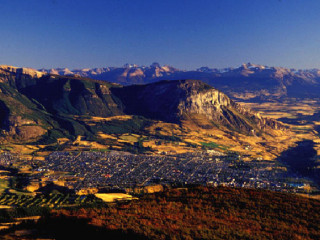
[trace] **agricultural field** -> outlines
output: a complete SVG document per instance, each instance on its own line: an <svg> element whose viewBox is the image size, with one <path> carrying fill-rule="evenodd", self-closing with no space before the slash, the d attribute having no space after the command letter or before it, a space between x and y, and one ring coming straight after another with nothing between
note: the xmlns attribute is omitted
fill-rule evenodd
<svg viewBox="0 0 320 240"><path fill-rule="evenodd" d="M1 194L9 187L9 183L8 180L4 179L0 179L0 194Z"/></svg>
<svg viewBox="0 0 320 240"><path fill-rule="evenodd" d="M312 140L315 144L314 149L320 154L320 121L319 123L320 115L320 99L310 99L298 100L294 98L292 99L287 99L282 101L266 102L261 103L257 102L240 102L240 104L244 106L252 109L260 113L261 116L266 117L273 118L278 120L289 126L291 130L294 134L291 140L296 142L300 141L304 139L308 139ZM272 149L272 142L274 141L270 141L270 146Z"/></svg>
<svg viewBox="0 0 320 240"><path fill-rule="evenodd" d="M261 113L263 116L272 118L276 119L287 118L296 119L302 115L307 116L311 116L320 111L320 99L306 99L302 100L292 99L287 99L282 101L264 102L237 102L242 105L249 108Z"/></svg>
<svg viewBox="0 0 320 240"><path fill-rule="evenodd" d="M75 139L64 139L56 143L47 145L27 145L23 148L19 145L12 146L21 157L29 160L34 159L38 159L42 160L53 151L99 151L104 152L114 150L120 150L135 153L141 153L156 154L165 152L174 154L213 149L223 152L230 151L234 151L244 155L249 155L251 159L256 159L260 157L267 160L275 159L282 151L293 145L295 141L299 141L299 137L289 132L277 136L273 134L264 136L250 136L237 133L231 133L213 126L209 129L205 129L199 128L198 123L190 121L183 121L181 125L170 123L166 123L159 121L149 121L139 118L126 118L122 115L121 118L113 117L112 119L104 118L99 119L95 118L89 122L88 118L86 123L90 123L90 128L96 133L95 136L84 136L80 135ZM245 146L251 146L250 151ZM206 123L201 122L202 125Z"/></svg>
<svg viewBox="0 0 320 240"><path fill-rule="evenodd" d="M56 142L46 142L40 141L27 145L9 144L2 147L7 148L14 148L16 153L29 160L34 159L42 160L53 151L99 151L104 152L114 150L120 150L138 154L143 153L151 154L166 153L182 153L212 149L223 152L230 151L237 152L242 155L247 155L249 159L253 159L262 158L268 160L274 159L283 151L287 149L306 136L306 130L301 128L308 128L308 126L294 125L293 128L299 128L299 134L292 128L293 131L284 132L278 131L270 131L263 136L247 135L236 132L231 132L221 126L215 126L206 119L200 117L190 119L182 120L181 124L167 123L160 121L151 120L136 116L125 115L105 118L99 117L86 117L74 116L81 125L74 123L73 127L77 137L64 138L58 137ZM282 112L281 106L278 102L273 113L265 111L265 116L276 117L277 112ZM258 110L263 107L267 110L269 105L263 104ZM307 129L307 134L314 136L314 134ZM306 102L305 111L310 111ZM255 106L251 103L250 108ZM297 114L302 112L297 110ZM246 147L250 145L250 150Z"/></svg>
<svg viewBox="0 0 320 240"><path fill-rule="evenodd" d="M73 194L57 194L51 193L47 195L45 194L38 194L34 196L23 194L0 194L0 205L10 207L23 207L27 208L32 207L40 207L57 208L74 206L85 205L97 204L102 203L101 199L97 198L93 195L81 195L81 196Z"/></svg>
<svg viewBox="0 0 320 240"><path fill-rule="evenodd" d="M103 200L105 202L113 202L117 200L129 200L136 199L131 196L132 195L121 193L99 193L95 194L96 197Z"/></svg>
<svg viewBox="0 0 320 240"><path fill-rule="evenodd" d="M295 132L297 136L308 138L314 138L314 134L318 134L316 131L319 124L320 102L320 99L304 100L291 99L287 99L282 101L257 103L253 102L248 103L246 102L240 102L240 104L244 106L259 112L261 116L275 119L291 126L291 129Z"/></svg>

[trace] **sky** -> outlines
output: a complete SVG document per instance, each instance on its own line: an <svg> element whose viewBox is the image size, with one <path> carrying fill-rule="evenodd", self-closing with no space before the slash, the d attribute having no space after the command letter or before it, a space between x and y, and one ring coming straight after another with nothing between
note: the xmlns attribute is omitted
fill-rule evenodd
<svg viewBox="0 0 320 240"><path fill-rule="evenodd" d="M301 69L312 68L320 68L320 0L314 0L159 0L0 0L0 65L11 65L20 67L45 68L67 67L71 69L113 66L121 66L128 62L140 65L149 65L153 62L158 62L163 65L170 65L182 69L193 69L203 66L219 68L228 67L235 67L248 62L270 66L278 66Z"/></svg>

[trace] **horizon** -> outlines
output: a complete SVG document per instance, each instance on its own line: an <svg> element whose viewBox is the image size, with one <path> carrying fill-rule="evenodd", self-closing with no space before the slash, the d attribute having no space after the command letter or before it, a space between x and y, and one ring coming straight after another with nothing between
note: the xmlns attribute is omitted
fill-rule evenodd
<svg viewBox="0 0 320 240"><path fill-rule="evenodd" d="M248 65L249 64L262 66L270 68L284 68L284 69L300 71L320 70L320 66L319 68L298 68L278 66L272 66L255 63L249 62L240 64L237 66L227 66L219 68L214 66L198 66L192 69L182 69L175 66L174 65L162 64L158 62L152 62L152 63L145 65L140 65L133 63L125 63L121 65L115 66L111 66L91 67L72 68L64 67L60 67L52 68L54 67L44 68L35 68L27 66L17 66L5 64L0 64L0 68L2 66L8 66L17 68L21 68L32 69L37 71L46 70L60 70L67 69L71 71L81 70L88 69L110 68L125 68L125 65L129 64L130 65L136 65L137 68L142 67L149 67L153 64L156 63L160 65L160 67L164 67L166 66L175 68L180 71L194 71L200 69L198 68L207 67L210 69L213 69L222 70L230 68L231 69L235 69L239 68L244 65Z"/></svg>
<svg viewBox="0 0 320 240"><path fill-rule="evenodd" d="M317 11L320 7L320 2L313 0L306 2L299 0L273 0L269 1L257 0L235 0L219 1L202 0L198 2L177 0L173 2L166 0L156 3L145 0L141 0L133 2L128 0L114 1L93 0L89 3L83 0L79 1L72 0L68 1L56 0L47 1L33 0L26 1L12 0L2 0L2 9L0 17L0 33L4 36L0 41L0 65L8 65L26 67L37 69L66 68L71 69L96 68L108 66L121 66L126 63L131 63L147 66L155 61L184 70L191 70L204 66L221 69L229 67L236 67L248 62L259 63L260 65L284 67L290 69L309 69L320 68L318 40L320 40L320 32L318 25L320 18Z"/></svg>

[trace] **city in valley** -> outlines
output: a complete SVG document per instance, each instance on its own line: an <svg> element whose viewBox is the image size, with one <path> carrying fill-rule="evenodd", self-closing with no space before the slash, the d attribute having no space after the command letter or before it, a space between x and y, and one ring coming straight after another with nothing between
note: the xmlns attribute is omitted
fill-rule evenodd
<svg viewBox="0 0 320 240"><path fill-rule="evenodd" d="M0 31L0 240L49 239L208 240L285 240L320 240L320 13L320 0L282 0L205 0L199 1L101 0L79 1L1 0Z"/></svg>
<svg viewBox="0 0 320 240"><path fill-rule="evenodd" d="M275 161L254 160L250 161L243 161L240 155L223 153L213 150L206 151L171 155L164 154L158 155L137 155L129 153L116 151L104 152L53 152L43 160L20 160L19 156L6 153L1 154L1 165L9 168L14 166L23 172L26 184L24 188L40 194L39 190L49 184L65 187L78 194L90 194L99 192L126 191L132 193L136 189L158 185L169 186L185 186L195 184L217 186L223 186L267 189L277 191L309 194L318 191L316 185L309 179L287 169L285 165Z"/></svg>

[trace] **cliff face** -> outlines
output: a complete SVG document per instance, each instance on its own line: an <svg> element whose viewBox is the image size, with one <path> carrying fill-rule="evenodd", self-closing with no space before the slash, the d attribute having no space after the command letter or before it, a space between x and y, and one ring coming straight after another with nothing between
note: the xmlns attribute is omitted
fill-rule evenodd
<svg viewBox="0 0 320 240"><path fill-rule="evenodd" d="M199 92L199 84L195 83L187 83L187 85L191 85L185 100L181 100L178 107L180 112L179 115L182 117L184 113L205 115L210 120L212 120L214 124L226 126L232 129L247 132L252 132L262 130L264 131L268 129L285 129L285 127L280 123L272 119L262 118L259 114L249 110L236 103L225 94L213 88L209 88L203 89L201 86Z"/></svg>
<svg viewBox="0 0 320 240"><path fill-rule="evenodd" d="M183 116L183 113L191 113L202 114L206 115L209 119L214 120L218 120L223 114L223 108L228 108L232 107L231 100L224 94L216 89L210 88L203 90L200 89L200 82L194 81L196 82L188 81L179 87L186 91L185 98L180 100L178 107L179 111L179 115Z"/></svg>
<svg viewBox="0 0 320 240"><path fill-rule="evenodd" d="M49 126L45 115L37 105L34 100L30 99L19 92L18 89L27 85L26 83L30 84L34 84L35 80L43 76L44 74L32 69L18 68L7 66L0 66L0 122L1 132L0 141L3 142L14 140L15 141L26 141L38 138L40 136L46 133Z"/></svg>
<svg viewBox="0 0 320 240"><path fill-rule="evenodd" d="M271 119L262 118L259 114L253 112L240 106L223 93L200 81L194 80L182 80L180 81L166 81L145 85L124 87L124 88L114 90L115 94L123 101L125 108L125 112L129 114L138 114L150 118L171 122L179 122L185 119L191 120L195 118L204 117L210 121L213 125L221 127L226 127L233 130L249 133L253 133L270 128L273 129L286 129L283 125L276 121Z"/></svg>

